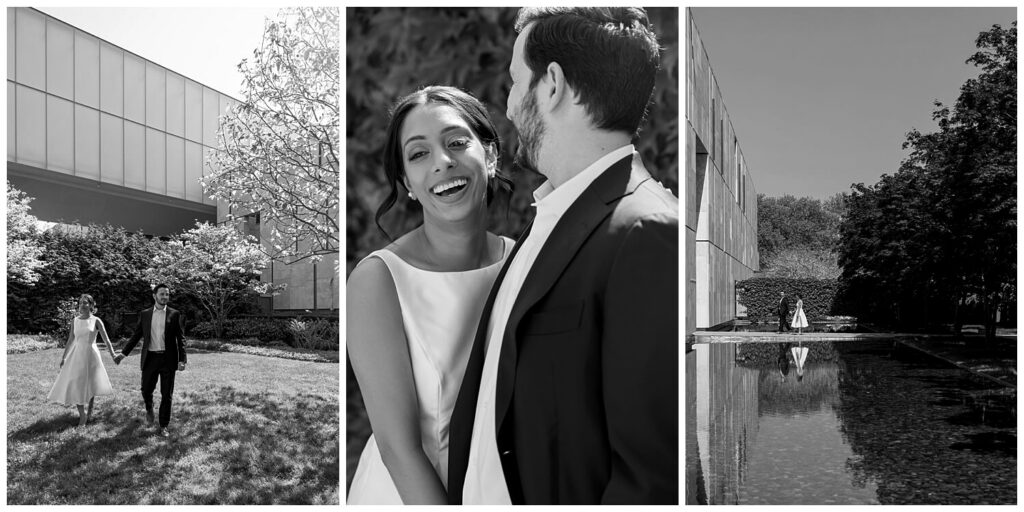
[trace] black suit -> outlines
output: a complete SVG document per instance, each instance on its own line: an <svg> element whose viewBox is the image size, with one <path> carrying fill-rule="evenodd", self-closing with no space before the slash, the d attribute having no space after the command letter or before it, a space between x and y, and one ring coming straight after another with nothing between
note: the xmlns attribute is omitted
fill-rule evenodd
<svg viewBox="0 0 1024 512"><path fill-rule="evenodd" d="M789 303L787 298L783 297L779 302L777 311L779 323L778 331L781 332L785 330L787 331L791 330L791 329L787 321L787 317L789 312Z"/></svg>
<svg viewBox="0 0 1024 512"><path fill-rule="evenodd" d="M171 406L175 374L179 363L187 363L184 335L183 319L179 311L166 307L164 332L165 352L151 352L151 331L154 307L139 312L139 318L135 331L121 352L127 357L141 338L143 341L141 359L142 376L141 391L147 412L151 414L153 409L153 393L158 380L161 387L161 402L159 410L160 427L167 427L170 420Z"/></svg>
<svg viewBox="0 0 1024 512"><path fill-rule="evenodd" d="M497 443L505 478L513 504L594 504L598 503L671 504L678 503L678 200L651 177L638 160L626 157L613 164L591 184L561 217L535 260L511 309L501 348L495 398ZM528 227L495 283L485 307L450 426L448 500L461 505L490 318L495 296L512 260L529 233Z"/></svg>

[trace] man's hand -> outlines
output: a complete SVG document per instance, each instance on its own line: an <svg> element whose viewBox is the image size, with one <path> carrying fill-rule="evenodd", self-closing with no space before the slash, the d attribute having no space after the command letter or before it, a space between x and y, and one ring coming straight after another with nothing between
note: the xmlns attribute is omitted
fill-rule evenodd
<svg viewBox="0 0 1024 512"><path fill-rule="evenodd" d="M184 371L186 366L186 363L184 362L179 362L178 365L178 371Z"/></svg>
<svg viewBox="0 0 1024 512"><path fill-rule="evenodd" d="M120 353L119 353L114 356L114 361L116 365L119 365L121 361L125 358L124 354Z"/></svg>

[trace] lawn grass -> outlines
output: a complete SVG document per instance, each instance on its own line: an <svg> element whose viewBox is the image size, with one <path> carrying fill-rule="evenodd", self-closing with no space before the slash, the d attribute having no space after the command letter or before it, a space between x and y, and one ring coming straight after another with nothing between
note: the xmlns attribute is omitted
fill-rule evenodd
<svg viewBox="0 0 1024 512"><path fill-rule="evenodd" d="M139 387L141 375L138 350L116 367L106 353L102 357L116 393L97 398L92 423L79 429L76 407L46 402L46 396L57 374L61 349L49 349L7 356L8 381L7 504L339 504L339 365L309 362L226 352L190 353L187 371L177 373L169 439L156 436L154 427L146 424ZM159 403L159 386L154 398Z"/></svg>

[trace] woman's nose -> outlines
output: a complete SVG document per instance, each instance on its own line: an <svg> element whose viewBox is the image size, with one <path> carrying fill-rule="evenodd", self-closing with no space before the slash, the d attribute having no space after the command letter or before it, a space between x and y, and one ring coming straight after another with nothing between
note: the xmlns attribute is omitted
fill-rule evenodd
<svg viewBox="0 0 1024 512"><path fill-rule="evenodd" d="M443 169L447 169L454 168L457 164L456 160L450 155L448 151L437 151L438 159L435 166L435 172L439 172Z"/></svg>

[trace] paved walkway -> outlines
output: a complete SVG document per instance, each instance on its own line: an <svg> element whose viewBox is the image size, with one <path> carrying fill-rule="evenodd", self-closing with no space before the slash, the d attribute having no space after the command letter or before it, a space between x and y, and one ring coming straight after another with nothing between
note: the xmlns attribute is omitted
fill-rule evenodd
<svg viewBox="0 0 1024 512"><path fill-rule="evenodd" d="M697 331L693 333L695 343L741 343L764 342L768 343L797 342L820 342L824 341L839 342L858 340L868 340L889 339L902 336L912 336L907 334L879 333L846 333L806 332L800 335L793 332L782 333L749 331Z"/></svg>

